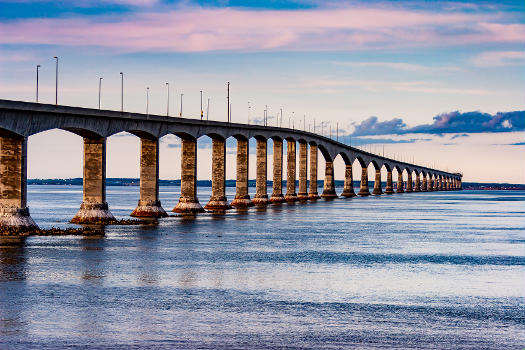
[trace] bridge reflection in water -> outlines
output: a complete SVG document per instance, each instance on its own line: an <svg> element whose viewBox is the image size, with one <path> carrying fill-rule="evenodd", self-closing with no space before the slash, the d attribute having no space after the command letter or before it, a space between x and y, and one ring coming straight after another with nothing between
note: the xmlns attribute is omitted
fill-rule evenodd
<svg viewBox="0 0 525 350"><path fill-rule="evenodd" d="M72 222L81 224L98 223L114 220L106 201L106 138L120 132L129 132L141 138L140 180L140 198L136 208L130 215L140 217L163 217L167 215L159 200L159 138L171 134L181 137L181 196L173 211L181 213L198 213L206 210L226 210L232 208L321 198L336 198L333 161L339 154L345 162L345 173L343 197L352 197L356 195L353 188L352 164L357 159L362 168L360 189L357 195L364 196L370 195L368 180L368 165L373 164L375 171L373 195L383 195L381 169L385 167L387 174L385 193L394 194L392 170L397 169L397 192L456 190L461 189L461 174L448 172L399 161L364 151L313 133L286 128L189 119L23 102L0 100L0 226L36 227L27 207L27 138L33 134L52 129L66 130L81 136L84 140L83 173L83 200ZM205 134L212 139L212 196L203 209L197 197L197 139ZM229 203L225 193L226 167L226 140L233 136L237 141L236 178L236 197ZM256 139L256 193L252 200L248 193L249 141L252 137ZM273 142L273 189L270 197L267 192L267 142L270 138ZM318 149L325 160L324 188L320 197L317 191L318 167ZM287 155L286 193L282 190L283 141L287 142ZM299 148L298 185L296 189L297 143ZM402 175L405 170L407 174L406 188Z"/></svg>

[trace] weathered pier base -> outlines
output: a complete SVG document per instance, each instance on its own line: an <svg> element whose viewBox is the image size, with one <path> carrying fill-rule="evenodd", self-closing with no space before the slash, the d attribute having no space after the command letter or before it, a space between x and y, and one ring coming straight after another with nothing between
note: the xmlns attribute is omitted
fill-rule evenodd
<svg viewBox="0 0 525 350"><path fill-rule="evenodd" d="M379 195L383 194L381 184L381 170L379 169L375 169L375 170L374 188L372 194L375 195Z"/></svg>
<svg viewBox="0 0 525 350"><path fill-rule="evenodd" d="M396 192L399 193L404 193L403 171L402 170L398 170L397 175L397 188Z"/></svg>
<svg viewBox="0 0 525 350"><path fill-rule="evenodd" d="M11 228L17 228L23 231L28 231L38 228L36 224L31 217L27 205L27 138L14 136L12 137L5 136L0 138L0 235L2 235L2 227Z"/></svg>
<svg viewBox="0 0 525 350"><path fill-rule="evenodd" d="M326 161L325 164L325 175L323 192L321 195L322 198L329 199L333 199L338 197L335 190L334 172L333 163L332 161Z"/></svg>
<svg viewBox="0 0 525 350"><path fill-rule="evenodd" d="M423 176L423 181L422 188L422 192L427 192L428 190L428 182L427 177L424 173Z"/></svg>
<svg viewBox="0 0 525 350"><path fill-rule="evenodd" d="M131 216L138 217L166 217L167 214L161 205L159 198L159 143L158 139L153 139L141 138L140 169L140 198L137 206L131 214Z"/></svg>
<svg viewBox="0 0 525 350"><path fill-rule="evenodd" d="M283 141L279 139L274 139L273 142L273 183L272 194L269 202L276 203L281 203L286 202L282 193L282 179L283 157Z"/></svg>
<svg viewBox="0 0 525 350"><path fill-rule="evenodd" d="M306 142L300 141L299 144L299 189L297 194L297 198L302 201L308 199L307 174L307 168L308 164L307 159L307 151L308 146Z"/></svg>
<svg viewBox="0 0 525 350"><path fill-rule="evenodd" d="M109 210L106 200L106 138L92 138L84 137L83 174L83 201L78 211L71 221L73 223L82 224L99 223L101 224L113 222L115 218Z"/></svg>
<svg viewBox="0 0 525 350"><path fill-rule="evenodd" d="M220 138L212 138L212 193L210 199L204 208L211 211L222 211L232 208L227 199L225 191L226 167L226 143L224 139Z"/></svg>
<svg viewBox="0 0 525 350"><path fill-rule="evenodd" d="M414 190L415 192L419 192L421 191L420 174L416 174L415 182L415 186Z"/></svg>
<svg viewBox="0 0 525 350"><path fill-rule="evenodd" d="M387 170L387 180L385 189L385 193L388 194L393 194L394 192L393 187L392 172L391 170Z"/></svg>
<svg viewBox="0 0 525 350"><path fill-rule="evenodd" d="M288 202L293 202L298 200L296 192L296 140L287 140L287 189L285 199Z"/></svg>
<svg viewBox="0 0 525 350"><path fill-rule="evenodd" d="M409 170L407 177L407 183L406 192L408 193L413 192L413 185L412 178L412 174Z"/></svg>
<svg viewBox="0 0 525 350"><path fill-rule="evenodd" d="M314 200L320 198L318 191L318 185L317 181L318 177L318 147L314 144L310 144L310 180L308 196L309 199Z"/></svg>
<svg viewBox="0 0 525 350"><path fill-rule="evenodd" d="M256 144L256 193L253 199L253 203L256 205L265 205L270 203L267 192L267 139L257 139Z"/></svg>
<svg viewBox="0 0 525 350"><path fill-rule="evenodd" d="M253 206L254 204L251 200L248 191L248 184L249 154L249 144L247 139L241 138L237 138L237 161L236 168L237 166L236 183L236 194L234 199L231 204L234 207L240 208Z"/></svg>
<svg viewBox="0 0 525 350"><path fill-rule="evenodd" d="M362 168L361 181L360 186L360 190L358 193L358 195L363 196L369 196L370 194L369 190L368 175L368 168L364 166Z"/></svg>
<svg viewBox="0 0 525 350"><path fill-rule="evenodd" d="M343 191L341 195L342 197L346 197L348 198L357 196L356 195L353 186L353 179L352 164L345 164L345 173L344 186Z"/></svg>
<svg viewBox="0 0 525 350"><path fill-rule="evenodd" d="M206 211L202 207L197 197L197 140L193 138L185 137L181 139L181 195L178 203L173 210L175 212L185 214L191 214L200 213Z"/></svg>

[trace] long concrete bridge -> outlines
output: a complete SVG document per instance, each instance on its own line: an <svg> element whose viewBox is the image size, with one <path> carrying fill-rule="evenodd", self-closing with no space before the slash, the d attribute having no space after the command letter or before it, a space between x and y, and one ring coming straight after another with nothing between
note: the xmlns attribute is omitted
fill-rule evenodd
<svg viewBox="0 0 525 350"><path fill-rule="evenodd" d="M106 138L120 132L128 132L141 138L140 185L140 198L137 206L131 215L139 217L163 217L167 215L159 200L159 140L163 135L174 134L181 138L181 197L173 211L181 213L196 213L208 210L225 210L234 207L244 207L279 202L338 197L335 190L333 161L340 154L346 165L344 187L341 197L356 197L353 186L352 164L357 159L362 168L360 189L357 195L365 196L370 195L368 180L368 166L372 163L375 169L373 195L382 195L381 168L385 167L387 174L385 193L394 194L392 169L397 169L397 192L456 190L461 189L461 174L448 172L399 161L367 152L310 132L286 128L221 122L72 107L4 100L0 100L0 226L36 227L27 207L27 140L31 135L51 129L60 129L69 131L84 138L83 173L83 202L71 222L81 224L107 222L114 220L106 201ZM212 139L212 196L203 209L196 195L197 139L205 134ZM237 139L236 190L235 198L230 204L225 196L226 140L229 136ZM256 193L252 200L248 192L249 139L256 138ZM267 143L268 139L273 139L273 190L270 197L267 193ZM318 149L325 160L324 188L321 196L317 193L318 165ZM283 141L287 142L287 155L286 193L282 190ZM297 143L299 148L298 165L298 177L296 173ZM407 172L406 187L403 178L403 171ZM300 180L296 189L296 177Z"/></svg>

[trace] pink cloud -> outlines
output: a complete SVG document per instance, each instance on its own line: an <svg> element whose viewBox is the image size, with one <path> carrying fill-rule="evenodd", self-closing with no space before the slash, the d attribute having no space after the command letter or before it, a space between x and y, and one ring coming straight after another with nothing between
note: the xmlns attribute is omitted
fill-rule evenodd
<svg viewBox="0 0 525 350"><path fill-rule="evenodd" d="M0 44L41 44L67 46L83 46L109 48L120 51L131 52L149 51L172 52L235 51L290 50L309 51L338 50L345 51L366 48L373 48L486 43L524 43L524 25L515 23L506 24L498 23L503 18L502 14L436 13L395 8L384 8L346 7L306 10L256 10L225 8L183 8L162 13L149 12L121 18L105 17L90 17L47 19L26 19L0 23Z"/></svg>

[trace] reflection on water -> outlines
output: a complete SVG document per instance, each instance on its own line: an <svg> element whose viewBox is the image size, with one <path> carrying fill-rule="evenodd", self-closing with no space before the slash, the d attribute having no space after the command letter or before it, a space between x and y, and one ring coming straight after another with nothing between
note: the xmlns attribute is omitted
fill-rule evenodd
<svg viewBox="0 0 525 350"><path fill-rule="evenodd" d="M192 216L173 216L159 221L158 225L108 226L103 236L31 237L24 242L0 243L0 349L171 349L176 348L231 349L518 349L525 343L524 289L525 241L523 237L524 194L519 192L462 192L411 193L410 194L275 205ZM81 187L29 186L31 214L41 227L66 226L81 201ZM126 217L136 205L138 187L110 187L107 194L110 207L117 217ZM161 188L161 200L165 208L175 207L179 188ZM210 189L199 189L199 198L208 198ZM234 189L228 188L228 197L233 198Z"/></svg>

